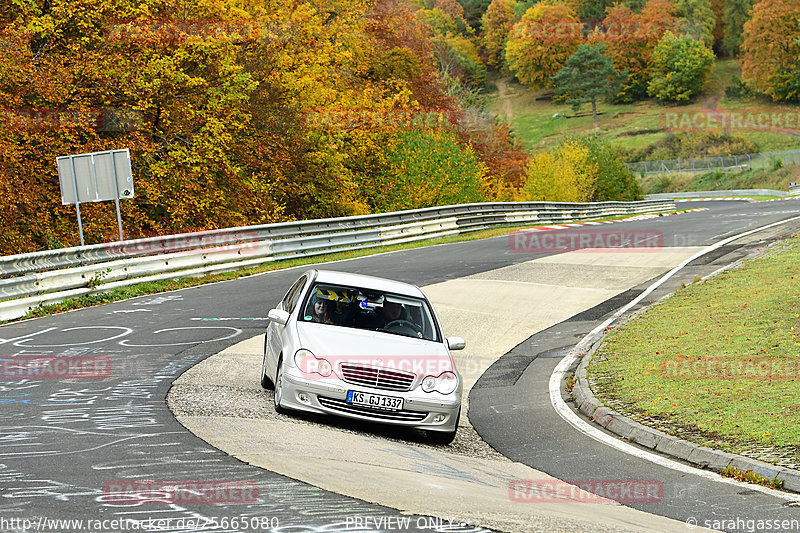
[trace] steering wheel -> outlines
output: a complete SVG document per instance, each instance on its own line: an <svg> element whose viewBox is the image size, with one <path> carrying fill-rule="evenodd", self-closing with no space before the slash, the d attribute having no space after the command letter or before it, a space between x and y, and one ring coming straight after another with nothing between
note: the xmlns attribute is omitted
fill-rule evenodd
<svg viewBox="0 0 800 533"><path fill-rule="evenodd" d="M386 324L382 329L387 330L399 329L408 328L412 329L415 334L421 338L422 338L422 330L420 326L413 322L408 320L398 319L399 320L394 320Z"/></svg>

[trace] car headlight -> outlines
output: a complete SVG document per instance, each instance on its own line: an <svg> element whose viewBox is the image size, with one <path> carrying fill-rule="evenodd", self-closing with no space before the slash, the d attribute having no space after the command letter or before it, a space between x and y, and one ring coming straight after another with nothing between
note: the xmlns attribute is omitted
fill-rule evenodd
<svg viewBox="0 0 800 533"><path fill-rule="evenodd" d="M421 383L421 387L423 391L428 393L436 391L446 395L455 391L458 385L458 377L452 372L447 371L436 377L432 376L426 376Z"/></svg>
<svg viewBox="0 0 800 533"><path fill-rule="evenodd" d="M304 349L300 349L295 353L294 360L296 365L303 373L312 374L317 374L326 377L330 376L332 372L332 367L329 361L323 358L317 358L311 351Z"/></svg>

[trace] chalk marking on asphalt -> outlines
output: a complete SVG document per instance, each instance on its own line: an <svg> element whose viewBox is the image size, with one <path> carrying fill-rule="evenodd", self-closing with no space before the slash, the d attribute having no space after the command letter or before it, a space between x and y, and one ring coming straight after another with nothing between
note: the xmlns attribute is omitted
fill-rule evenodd
<svg viewBox="0 0 800 533"><path fill-rule="evenodd" d="M682 464L657 454L642 449L620 440L616 437L608 434L575 414L561 396L560 385L568 369L577 359L579 354L589 349L591 339L690 263L696 259L733 241L773 227L800 220L800 215L738 234L709 246L683 261L651 285L642 293L590 332L561 360L552 373L549 383L549 388L551 404L560 417L580 432L602 443L628 454L680 472L691 474L715 481L747 488L790 501L800 501L800 496L786 493L760 486L736 481L718 474Z"/></svg>

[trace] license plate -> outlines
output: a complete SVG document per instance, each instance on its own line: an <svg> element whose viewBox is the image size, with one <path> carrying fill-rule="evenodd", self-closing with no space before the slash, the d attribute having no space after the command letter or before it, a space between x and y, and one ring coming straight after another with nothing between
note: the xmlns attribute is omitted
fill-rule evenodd
<svg viewBox="0 0 800 533"><path fill-rule="evenodd" d="M385 410L395 411L403 409L403 399L399 398L354 391L348 391L347 398L347 403L355 405L368 407Z"/></svg>

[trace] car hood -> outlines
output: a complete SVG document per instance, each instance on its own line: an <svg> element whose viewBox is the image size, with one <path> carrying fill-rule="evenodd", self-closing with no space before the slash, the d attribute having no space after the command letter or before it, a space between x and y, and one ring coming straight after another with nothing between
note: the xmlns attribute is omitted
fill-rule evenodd
<svg viewBox="0 0 800 533"><path fill-rule="evenodd" d="M455 371L453 360L444 343L423 340L404 336L322 324L298 322L297 329L300 347L310 350L317 358L324 357L330 359L333 364L342 361L354 361L375 366L384 366L419 371L420 368Z"/></svg>

